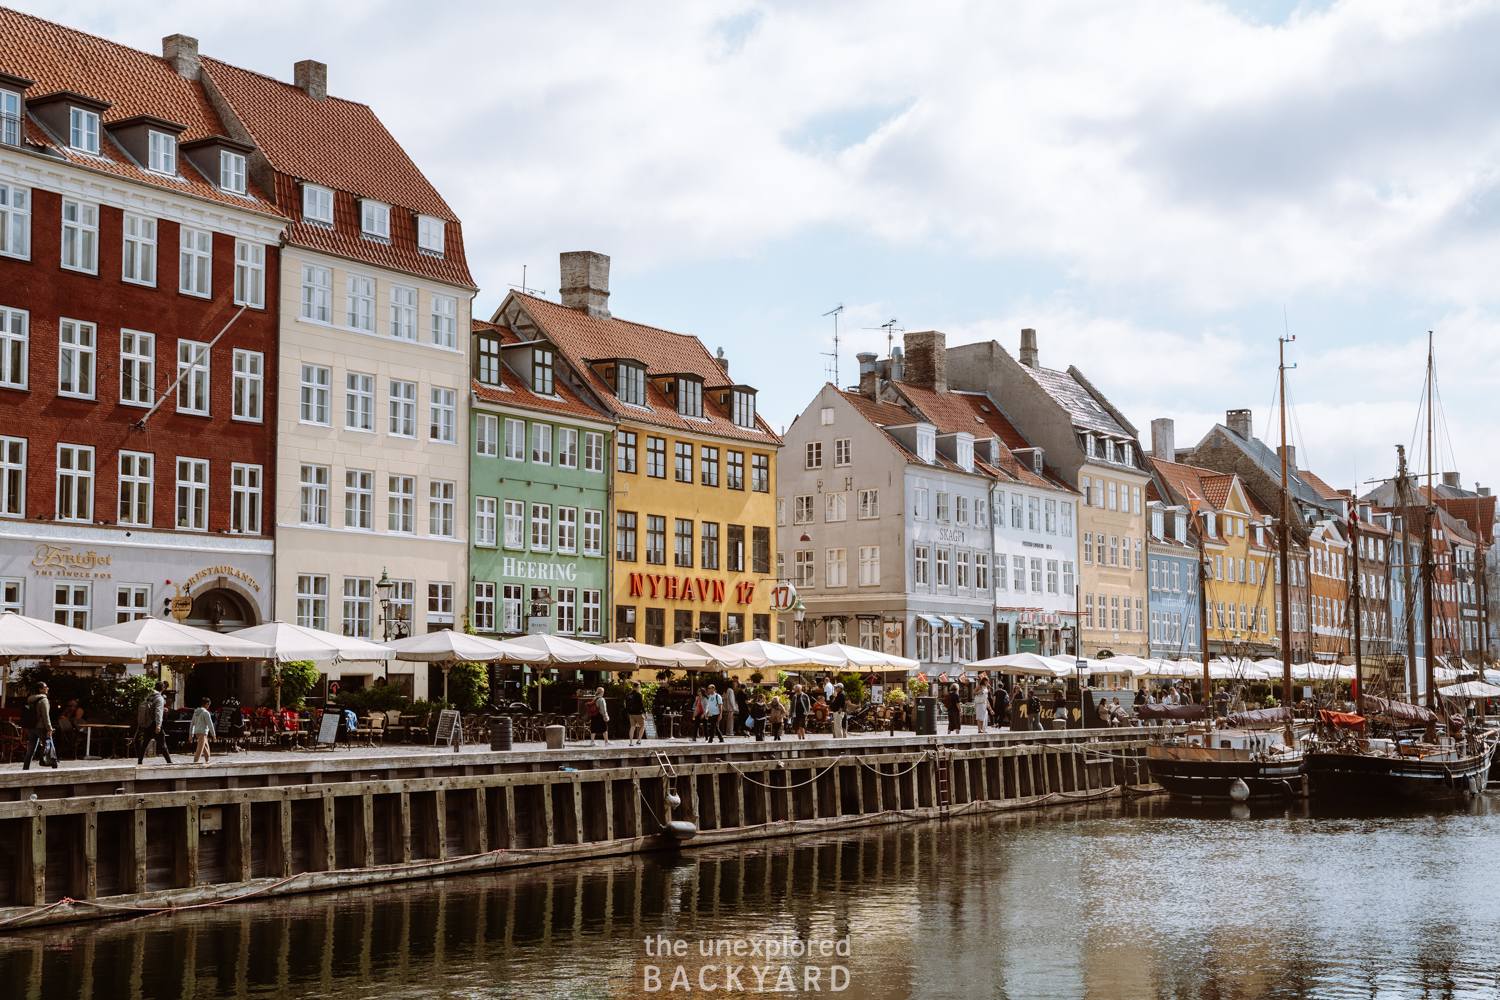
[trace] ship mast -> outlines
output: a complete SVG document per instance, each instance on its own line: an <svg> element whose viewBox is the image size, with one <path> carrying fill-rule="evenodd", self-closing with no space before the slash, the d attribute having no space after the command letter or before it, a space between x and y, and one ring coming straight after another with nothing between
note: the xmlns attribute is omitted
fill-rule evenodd
<svg viewBox="0 0 1500 1000"><path fill-rule="evenodd" d="M1280 355L1278 372L1279 386L1281 447L1280 452L1281 463L1280 520L1280 582L1282 614L1281 629L1281 650L1283 665L1283 690L1282 705L1292 706L1291 604L1290 599L1290 564L1289 559L1290 539L1286 408L1285 399L1285 345L1291 337L1278 338Z"/></svg>
<svg viewBox="0 0 1500 1000"><path fill-rule="evenodd" d="M1435 505L1433 489L1433 444L1434 366L1432 332L1429 330L1429 349L1427 367L1427 472L1428 487L1424 515L1422 574L1423 629L1426 681L1427 707L1435 712L1438 708L1435 673L1435 652L1433 644L1433 538L1433 523L1435 515Z"/></svg>

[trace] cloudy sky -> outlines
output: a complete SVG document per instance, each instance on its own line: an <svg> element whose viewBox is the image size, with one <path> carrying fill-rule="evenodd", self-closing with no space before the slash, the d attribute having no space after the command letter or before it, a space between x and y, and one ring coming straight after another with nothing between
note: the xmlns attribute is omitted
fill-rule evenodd
<svg viewBox="0 0 1500 1000"><path fill-rule="evenodd" d="M558 251L591 248L611 255L615 314L693 334L726 351L736 377L760 387L762 413L788 424L827 377L834 306L844 305L840 381L854 382L854 352L886 349L881 324L946 331L950 344L995 338L1014 352L1023 325L1038 328L1044 366L1079 365L1147 435L1152 417L1175 417L1179 444L1197 441L1226 408L1253 407L1258 432L1271 436L1277 336L1292 332L1290 390L1300 462L1340 488L1392 471L1395 444L1413 441L1428 331L1434 331L1447 429L1437 465L1497 487L1495 391L1500 385L1500 104L1500 3L1459 0L1298 3L1291 0L1048 0L1032 3L496 3L261 0L239 3L8 0L24 10L154 52L168 33L196 35L204 53L289 80L297 59L326 61L333 93L372 105L460 215L480 294L474 313L487 316L527 266L528 283L556 295Z"/></svg>

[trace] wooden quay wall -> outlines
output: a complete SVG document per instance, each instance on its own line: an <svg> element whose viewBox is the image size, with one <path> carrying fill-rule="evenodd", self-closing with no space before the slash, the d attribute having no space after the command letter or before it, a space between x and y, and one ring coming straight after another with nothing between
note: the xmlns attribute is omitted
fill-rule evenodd
<svg viewBox="0 0 1500 1000"><path fill-rule="evenodd" d="M39 924L134 915L146 911L559 862L570 859L807 833L994 810L1021 809L1117 795L1149 781L1143 748L1179 727L930 736L882 736L719 744L679 743L492 752L486 748L376 755L355 750L288 754L281 760L238 763L221 755L210 767L137 767L132 763L0 772L0 932ZM684 844L661 832L673 820L692 822L700 832ZM664 753L677 777L668 777L654 752ZM668 804L669 788L681 799L675 808Z"/></svg>

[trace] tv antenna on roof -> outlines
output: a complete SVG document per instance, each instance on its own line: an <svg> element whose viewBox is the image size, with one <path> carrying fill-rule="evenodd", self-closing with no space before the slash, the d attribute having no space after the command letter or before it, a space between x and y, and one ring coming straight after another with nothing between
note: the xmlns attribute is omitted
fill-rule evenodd
<svg viewBox="0 0 1500 1000"><path fill-rule="evenodd" d="M832 315L834 319L834 325L833 352L823 352L825 356L831 356L833 360L832 365L833 383L835 387L839 387L838 361L839 333L838 319L845 306L841 303L837 307L821 315L825 317Z"/></svg>
<svg viewBox="0 0 1500 1000"><path fill-rule="evenodd" d="M526 278L527 266L523 264L523 282L519 285L509 283L508 287L520 290L523 294L534 295L539 297L547 295L545 290L528 287Z"/></svg>
<svg viewBox="0 0 1500 1000"><path fill-rule="evenodd" d="M898 320L894 318L878 327L864 328L871 330L886 330L888 343L887 354L887 358L891 358L893 351L893 340L895 332L905 332L905 328L897 326Z"/></svg>

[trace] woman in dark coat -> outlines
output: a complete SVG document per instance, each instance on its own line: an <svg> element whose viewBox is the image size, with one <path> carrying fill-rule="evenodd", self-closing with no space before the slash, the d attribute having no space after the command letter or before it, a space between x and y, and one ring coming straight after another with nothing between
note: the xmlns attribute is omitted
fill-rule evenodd
<svg viewBox="0 0 1500 1000"><path fill-rule="evenodd" d="M957 684L951 684L949 690L946 702L949 721L949 733L959 732L961 728L961 703L959 693L959 688Z"/></svg>

